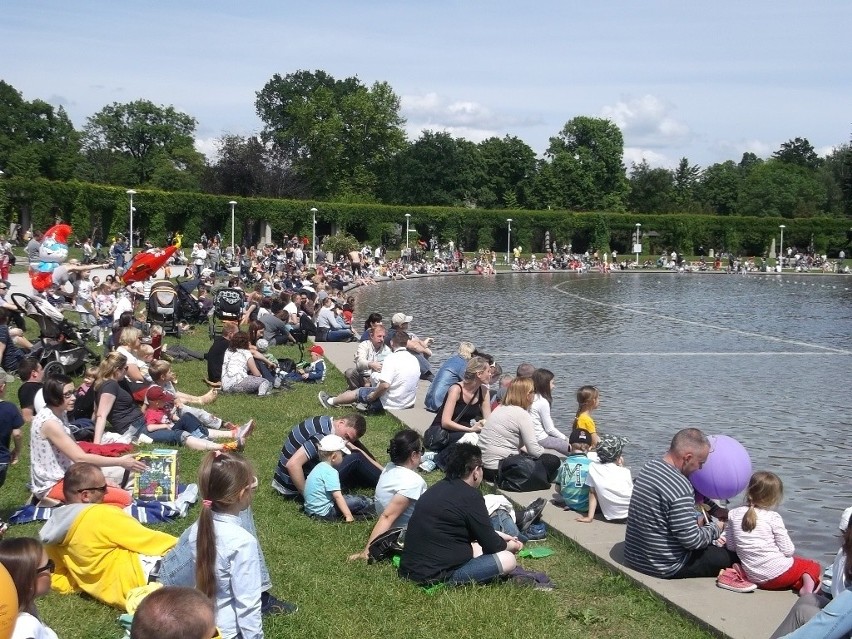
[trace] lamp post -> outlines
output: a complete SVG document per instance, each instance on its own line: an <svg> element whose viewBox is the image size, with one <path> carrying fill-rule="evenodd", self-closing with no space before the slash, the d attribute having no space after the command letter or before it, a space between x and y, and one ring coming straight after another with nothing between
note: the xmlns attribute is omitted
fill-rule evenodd
<svg viewBox="0 0 852 639"><path fill-rule="evenodd" d="M637 267L639 264L639 256L641 251L640 236L641 223L636 223L636 235L634 247L634 251L636 254L636 259L635 263Z"/></svg>
<svg viewBox="0 0 852 639"><path fill-rule="evenodd" d="M780 245L778 263L778 271L780 274L783 270L783 249L784 233L785 225L781 224L783 225L779 225L780 231Z"/></svg>
<svg viewBox="0 0 852 639"><path fill-rule="evenodd" d="M506 257L506 263L511 264L510 260L511 246L511 228L512 218L507 218L508 228L507 250Z"/></svg>
<svg viewBox="0 0 852 639"><path fill-rule="evenodd" d="M233 257L235 254L235 206L238 202L231 200L229 203L231 210L231 253Z"/></svg>
<svg viewBox="0 0 852 639"><path fill-rule="evenodd" d="M314 207L310 209L312 216L312 231L313 235L312 237L313 241L312 252L312 263L316 265L316 220L317 208Z"/></svg>
<svg viewBox="0 0 852 639"><path fill-rule="evenodd" d="M409 246L410 221L411 214L410 213L406 213L405 215L406 219L406 253L408 252Z"/></svg>
<svg viewBox="0 0 852 639"><path fill-rule="evenodd" d="M129 196L129 247L131 259L133 254L133 215L134 211L133 202L133 197L136 193L136 191L132 189L128 189L126 192Z"/></svg>

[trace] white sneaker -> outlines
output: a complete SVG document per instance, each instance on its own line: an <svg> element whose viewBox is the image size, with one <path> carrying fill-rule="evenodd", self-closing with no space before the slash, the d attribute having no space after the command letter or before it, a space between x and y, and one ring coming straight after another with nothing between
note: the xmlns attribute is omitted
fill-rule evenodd
<svg viewBox="0 0 852 639"><path fill-rule="evenodd" d="M255 419L251 419L237 429L236 437L237 443L240 449L245 448L246 441L253 431L255 427Z"/></svg>
<svg viewBox="0 0 852 639"><path fill-rule="evenodd" d="M265 379L260 386L258 392L258 396L262 397L267 396L272 394L272 385Z"/></svg>

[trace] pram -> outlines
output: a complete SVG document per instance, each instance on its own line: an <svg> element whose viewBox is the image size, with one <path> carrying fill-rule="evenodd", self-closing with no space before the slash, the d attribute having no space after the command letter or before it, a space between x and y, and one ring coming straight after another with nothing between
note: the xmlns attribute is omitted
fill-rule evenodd
<svg viewBox="0 0 852 639"><path fill-rule="evenodd" d="M209 324L209 328L210 338L213 339L217 333L217 329L221 333L221 322L228 321L240 322L245 304L245 294L241 289L235 288L223 288L217 292L213 302L213 309L210 315Z"/></svg>
<svg viewBox="0 0 852 639"><path fill-rule="evenodd" d="M202 312L198 300L179 286L168 280L154 281L147 304L148 322L161 325L165 334L180 335L180 322L199 323L202 319Z"/></svg>
<svg viewBox="0 0 852 639"><path fill-rule="evenodd" d="M61 312L43 299L32 297L23 293L15 292L10 297L13 304L26 316L35 321L39 328L39 339L34 343L30 355L37 358L44 371L45 378L58 373L74 375L84 372L86 367L99 364L101 360L100 356L86 346L80 330L63 316Z"/></svg>

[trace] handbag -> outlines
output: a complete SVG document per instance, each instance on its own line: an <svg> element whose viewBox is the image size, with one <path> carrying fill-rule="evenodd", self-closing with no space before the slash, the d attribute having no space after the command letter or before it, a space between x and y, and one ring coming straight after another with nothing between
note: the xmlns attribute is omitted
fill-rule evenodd
<svg viewBox="0 0 852 639"><path fill-rule="evenodd" d="M436 415L423 437L424 445L428 450L435 452L439 452L450 444L450 431L442 427L442 423L443 405ZM455 415L453 421L459 422L468 409L478 397L480 397L481 390L480 389L464 407L456 417Z"/></svg>
<svg viewBox="0 0 852 639"><path fill-rule="evenodd" d="M541 461L525 453L518 453L504 458L499 462L496 480L497 487L504 490L515 492L524 492L548 489L551 484L548 478L546 468Z"/></svg>

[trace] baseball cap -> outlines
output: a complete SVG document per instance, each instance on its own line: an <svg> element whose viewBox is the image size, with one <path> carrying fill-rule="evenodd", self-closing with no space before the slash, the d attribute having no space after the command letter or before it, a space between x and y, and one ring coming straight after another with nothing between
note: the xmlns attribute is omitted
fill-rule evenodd
<svg viewBox="0 0 852 639"><path fill-rule="evenodd" d="M405 315L404 313L396 313L392 316L391 321L393 325L401 325L405 323L410 323L412 320L412 316Z"/></svg>
<svg viewBox="0 0 852 639"><path fill-rule="evenodd" d="M839 528L842 532L846 531L849 525L850 519L852 516L852 507L847 507L843 512L841 516Z"/></svg>
<svg viewBox="0 0 852 639"><path fill-rule="evenodd" d="M345 454L349 454L349 451L346 440L339 436L334 434L323 436L319 443L318 449L323 452L334 452L339 451Z"/></svg>
<svg viewBox="0 0 852 639"><path fill-rule="evenodd" d="M153 401L164 400L169 401L175 399L173 395L165 390L161 386L153 385L147 389L145 396L148 401Z"/></svg>
<svg viewBox="0 0 852 639"><path fill-rule="evenodd" d="M587 430L583 429L574 429L571 433L569 437L569 444L585 444L592 445L592 436Z"/></svg>
<svg viewBox="0 0 852 639"><path fill-rule="evenodd" d="M315 353L321 356L324 355L324 350L321 346L314 344L309 350L309 352L314 353Z"/></svg>
<svg viewBox="0 0 852 639"><path fill-rule="evenodd" d="M264 338L258 338L255 345L257 350L263 353L267 352L269 345L269 341Z"/></svg>

